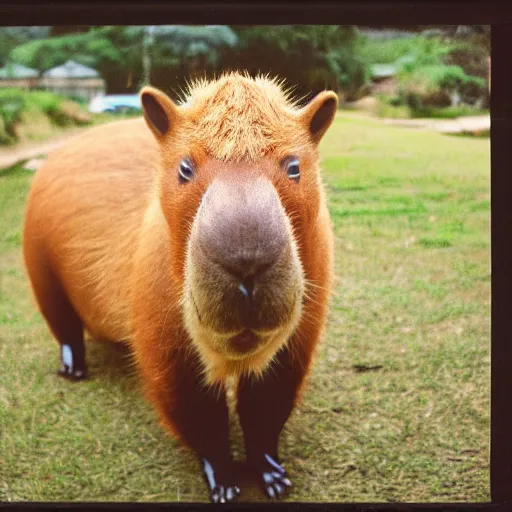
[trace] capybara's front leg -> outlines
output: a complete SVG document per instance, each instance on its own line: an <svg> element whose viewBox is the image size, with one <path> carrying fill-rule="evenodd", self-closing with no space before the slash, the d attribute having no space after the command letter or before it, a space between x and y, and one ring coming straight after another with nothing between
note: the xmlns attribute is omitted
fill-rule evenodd
<svg viewBox="0 0 512 512"><path fill-rule="evenodd" d="M182 442L196 453L200 460L202 472L209 490L211 501L215 503L223 503L235 500L241 492L235 483L235 477L229 441L229 432L228 411L225 392L221 388L205 386L197 356L189 351L177 349L166 357L164 373L160 373L161 378L155 379L155 375L160 375L146 368L147 375L152 374L152 383L148 389L150 398L156 405L164 422L177 436ZM159 369L163 369L163 360Z"/></svg>
<svg viewBox="0 0 512 512"><path fill-rule="evenodd" d="M252 376L245 376L240 379L238 387L238 411L244 435L248 468L263 489L270 498L278 498L292 485L287 474L281 465L278 453L278 444L280 433L294 406L297 394L303 379L304 374L299 363L292 358L289 349L285 347L276 357L270 368L266 372L262 379Z"/></svg>

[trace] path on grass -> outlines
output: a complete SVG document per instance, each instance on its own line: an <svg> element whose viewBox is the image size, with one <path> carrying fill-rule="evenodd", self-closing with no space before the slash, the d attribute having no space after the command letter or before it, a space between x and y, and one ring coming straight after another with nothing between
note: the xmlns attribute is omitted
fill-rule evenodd
<svg viewBox="0 0 512 512"><path fill-rule="evenodd" d="M414 128L422 128L434 130L443 133L471 133L475 134L486 131L490 129L490 115L482 115L478 116L466 116L453 119L383 119L384 124Z"/></svg>
<svg viewBox="0 0 512 512"><path fill-rule="evenodd" d="M59 147L66 141L91 127L78 127L69 129L65 132L49 139L43 142L27 142L21 143L11 146L0 147L0 170L10 167L21 162L43 156Z"/></svg>
<svg viewBox="0 0 512 512"><path fill-rule="evenodd" d="M369 114L342 110L340 115L359 117L367 119L371 119L388 125L416 129L426 129L448 134L471 134L475 135L490 130L491 121L490 120L490 115L467 116L463 116L453 119L425 118L410 119L388 118L380 118Z"/></svg>

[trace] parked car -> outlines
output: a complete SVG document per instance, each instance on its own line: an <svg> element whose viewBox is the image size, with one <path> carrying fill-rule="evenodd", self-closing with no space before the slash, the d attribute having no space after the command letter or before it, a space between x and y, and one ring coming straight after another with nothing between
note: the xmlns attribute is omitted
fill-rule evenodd
<svg viewBox="0 0 512 512"><path fill-rule="evenodd" d="M134 94L132 95L107 95L97 96L90 101L88 108L89 112L94 113L108 112L115 113L121 113L142 112L142 107L139 94Z"/></svg>

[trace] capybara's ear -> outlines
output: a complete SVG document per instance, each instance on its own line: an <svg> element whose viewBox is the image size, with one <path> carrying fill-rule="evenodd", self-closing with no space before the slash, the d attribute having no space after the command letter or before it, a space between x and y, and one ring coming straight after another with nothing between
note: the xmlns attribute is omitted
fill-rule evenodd
<svg viewBox="0 0 512 512"><path fill-rule="evenodd" d="M334 91L323 91L315 96L306 106L302 108L299 115L302 123L307 127L314 142L318 144L334 119L338 104L338 97Z"/></svg>
<svg viewBox="0 0 512 512"><path fill-rule="evenodd" d="M140 96L145 120L148 126L159 140L170 132L178 120L179 114L177 107L171 99L166 94L155 88L146 85L140 92Z"/></svg>

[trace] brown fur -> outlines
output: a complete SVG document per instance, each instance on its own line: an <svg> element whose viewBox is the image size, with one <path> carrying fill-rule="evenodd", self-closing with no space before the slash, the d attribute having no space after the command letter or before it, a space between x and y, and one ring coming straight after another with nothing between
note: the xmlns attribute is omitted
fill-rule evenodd
<svg viewBox="0 0 512 512"><path fill-rule="evenodd" d="M142 91L153 95L163 107L171 125L169 136L159 134L146 116L149 131L141 119L122 121L91 129L51 155L36 175L28 200L24 239L25 261L39 306L51 308L52 296L45 296L46 267L52 269L85 326L95 337L113 341L126 340L132 345L148 398L154 403L164 423L179 436L169 415L173 402L172 371L188 371L172 366L178 352L200 352L206 383L221 383L229 376L252 372L262 376L278 349L288 342L293 333L292 353L306 374L325 322L331 285L332 253L332 230L318 167L318 142L332 119L315 136L308 131L312 117L323 100L336 97L326 92L301 110L291 102L277 82L261 77L254 80L240 74L228 74L212 82L202 81L192 85L185 103L176 106L160 92L148 87ZM263 349L242 359L212 349L215 335L223 348L222 335L204 331L194 318L187 288L198 271L189 255L191 235L202 195L215 177L230 181L240 173L253 180L260 176L272 183L279 197L289 245L287 262L276 276L276 286L291 280L290 290L304 298L285 323L269 337ZM181 187L175 178L180 159L191 154L199 171L194 182ZM290 181L279 163L289 154L299 155L301 166L300 185ZM292 304L294 296L281 299Z"/></svg>

